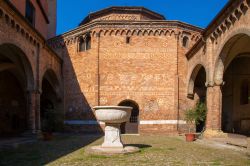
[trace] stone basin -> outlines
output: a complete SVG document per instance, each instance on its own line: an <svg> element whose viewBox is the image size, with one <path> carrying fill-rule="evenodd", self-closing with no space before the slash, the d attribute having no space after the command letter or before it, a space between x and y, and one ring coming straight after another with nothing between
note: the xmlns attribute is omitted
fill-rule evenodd
<svg viewBox="0 0 250 166"><path fill-rule="evenodd" d="M121 123L129 121L131 115L132 107L120 106L97 106L92 108L95 110L95 115L98 121L104 122L105 124L105 131L104 142L99 146L95 146L91 147L90 152L100 154L118 154L131 153L139 151L139 148L130 146L125 148L121 140L120 131L120 127Z"/></svg>
<svg viewBox="0 0 250 166"><path fill-rule="evenodd" d="M128 121L131 115L131 113L132 107L118 106L97 106L92 108L96 109L95 110L95 114L98 121L101 121L107 123L122 123Z"/></svg>

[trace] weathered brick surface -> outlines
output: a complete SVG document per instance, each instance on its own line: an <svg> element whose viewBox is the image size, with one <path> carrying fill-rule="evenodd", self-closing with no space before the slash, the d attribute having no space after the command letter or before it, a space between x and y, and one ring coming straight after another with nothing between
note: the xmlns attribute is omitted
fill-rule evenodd
<svg viewBox="0 0 250 166"><path fill-rule="evenodd" d="M223 118L229 121L229 123L239 123L239 122L249 118L249 114L244 114L249 109L249 105L243 105L239 104L240 98L240 89L239 82L243 77L249 79L249 73L246 73L247 69L240 71L240 66L234 66L235 72L229 76L234 76L234 84L232 89L230 80L225 73L235 57L244 54L247 58L249 50L250 38L249 40L250 30L250 20L249 1L245 0L240 1L231 1L222 13L213 22L210 27L207 28L204 33L203 40L199 41L195 47L191 49L187 55L188 59L188 70L187 75L188 81L187 88L189 94L193 92L193 87L191 85L196 76L194 78L193 76L198 66L202 66L205 68L207 77L204 83L207 87L207 107L208 109L206 125L207 131L207 135L217 135L214 133L219 133L222 129L222 120ZM228 114L231 118L231 120L224 116L222 110ZM241 132L247 125L243 125L237 132ZM231 131L226 132L235 132L231 125ZM244 60L245 61L240 63L243 65L248 61ZM233 100L232 100L227 96L231 96ZM224 92L220 90L224 88ZM229 95L228 92L232 93Z"/></svg>
<svg viewBox="0 0 250 166"><path fill-rule="evenodd" d="M62 72L61 68L62 64L62 60L46 43L45 38L47 34L43 36L35 29L25 21L23 17L16 13L15 9L4 1L0 1L0 51L1 61L4 55L6 59L10 58L8 62L13 64L16 68L17 67L20 73L14 74L17 78L21 79L21 81L24 86L22 87L23 95L26 101L24 104L27 110L28 121L29 125L29 129L33 131L41 129L40 122L40 96L42 92L42 81L44 78L44 74L48 71L52 72L54 78L47 78L53 80L53 79L58 81L52 83L58 96L58 98L62 100L63 96L62 82ZM5 60L0 62L4 64ZM22 71L25 75L21 75ZM7 68L6 70L12 70ZM62 106L60 110L63 110ZM8 56L5 54L9 54Z"/></svg>
<svg viewBox="0 0 250 166"><path fill-rule="evenodd" d="M223 92L233 90L236 94L233 99L239 98L239 91L232 89L226 89L224 73L232 60L238 55L249 53L250 31L249 0L231 1L226 8L229 12L223 11L210 26L205 30L200 40L200 34L202 30L191 25L174 21L167 21L157 14L151 17L149 13L144 15L139 13L132 14L128 12L115 14L109 11L107 14L103 13L80 27L48 41L58 55L48 48L44 39L17 15L15 15L5 2L0 1L0 47L8 43L19 49L25 55L23 59L30 69L28 87L30 104L27 106L29 110L29 122L31 128L39 129L39 112L42 81L46 71L53 71L56 82L54 89L62 102L66 120L94 121L95 117L91 108L96 105L118 105L121 101L129 99L135 101L139 106L139 120L146 124L139 124L139 132L143 134L164 133L175 133L186 130L186 124L177 125L177 120L183 120L185 110L194 106L199 97L194 92L194 83L199 70L204 67L206 72L207 100L208 112L206 126L211 133L216 133L221 130L223 105ZM246 123L242 117L250 118L246 111L250 106L239 106L238 100L233 106L233 114L240 113L233 119L239 123ZM91 49L79 53L79 38L87 33L91 35ZM73 130L86 131L103 131L103 125L85 125L67 126ZM240 66L237 72L245 75L237 78L241 80L249 77L249 73L241 72ZM188 46L184 48L183 43L184 36L189 38ZM126 44L126 37L130 37L130 42ZM45 36L47 32L37 29ZM235 81L235 85L240 86L240 81ZM21 4L19 11L24 12ZM165 124L157 122L163 119ZM245 130L249 125L243 125ZM155 125L148 122L153 120ZM149 20L154 17L158 20Z"/></svg>
<svg viewBox="0 0 250 166"><path fill-rule="evenodd" d="M183 111L177 109L184 110L186 102L186 78L187 64L185 54L188 49L197 41L201 30L195 27L185 24L180 24L166 21L159 23L152 21L153 25L149 22L139 21L136 25L129 21L122 24L116 23L109 24L100 18L104 22L100 22L101 27L97 26L90 27L83 25L72 32L64 34L62 36L52 39L50 42L54 47L58 54L62 55L64 59L64 81L66 118L69 120L93 120L94 114L90 108L96 105L118 105L121 101L129 99L135 101L139 106L139 120L178 120ZM139 132L161 132L161 130L156 130L158 126L167 132L177 132L177 124L173 125L165 124L156 124L154 127L145 125ZM91 49L84 52L78 52L78 41L80 36L84 36L86 32L91 32ZM184 49L182 41L184 36L189 37L189 46ZM130 37L130 43L126 43L126 37ZM172 28L169 24L174 24L178 27ZM145 23L147 28L140 27ZM161 29L157 27L164 25ZM95 20L91 22L95 25ZM182 25L187 28L181 28Z"/></svg>
<svg viewBox="0 0 250 166"><path fill-rule="evenodd" d="M54 15L54 12L56 12L56 10L52 11L50 10L49 12L49 4L51 5L52 3L45 0L40 1L42 9L39 7L38 2L39 1L34 0L30 0L35 10L35 27L47 40L49 34L50 38L51 37L55 36L55 32L56 31L54 31L55 27L49 27L52 29L49 29L45 18L42 12L44 11L46 15L47 18L49 19L51 18L50 15ZM12 3L23 16L25 16L26 6L26 0L11 0L10 2ZM49 20L49 23L50 22L54 22L54 20ZM53 31L54 33L52 35L49 33ZM50 6L50 8L53 8L53 6ZM52 0L54 1L56 0Z"/></svg>

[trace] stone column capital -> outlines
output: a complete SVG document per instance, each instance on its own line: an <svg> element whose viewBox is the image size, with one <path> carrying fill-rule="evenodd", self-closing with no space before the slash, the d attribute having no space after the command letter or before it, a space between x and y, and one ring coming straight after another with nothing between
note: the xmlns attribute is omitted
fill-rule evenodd
<svg viewBox="0 0 250 166"><path fill-rule="evenodd" d="M208 89L208 87L213 87L214 86L214 82L213 81L209 81L205 83L205 85Z"/></svg>
<svg viewBox="0 0 250 166"><path fill-rule="evenodd" d="M207 88L212 87L222 86L226 83L222 80L217 82L212 81L206 82L205 85Z"/></svg>
<svg viewBox="0 0 250 166"><path fill-rule="evenodd" d="M216 87L217 86L222 86L226 83L221 79L215 79L214 83Z"/></svg>

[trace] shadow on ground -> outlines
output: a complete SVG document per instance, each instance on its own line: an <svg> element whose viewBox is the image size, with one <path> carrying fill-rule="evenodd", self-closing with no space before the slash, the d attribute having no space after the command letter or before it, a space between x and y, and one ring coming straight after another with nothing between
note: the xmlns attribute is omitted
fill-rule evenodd
<svg viewBox="0 0 250 166"><path fill-rule="evenodd" d="M144 149L152 147L151 145L143 144L125 144L125 146L131 146L138 147L140 149Z"/></svg>
<svg viewBox="0 0 250 166"><path fill-rule="evenodd" d="M44 165L49 163L69 154L79 150L90 144L103 136L101 135L85 135L87 136L79 135L64 135L60 136L57 136L54 140L50 141L45 141L39 140L39 141L32 144L21 145L15 149L3 150L0 149L0 165L2 166L9 165L7 166L14 165L26 165L24 166L33 165Z"/></svg>

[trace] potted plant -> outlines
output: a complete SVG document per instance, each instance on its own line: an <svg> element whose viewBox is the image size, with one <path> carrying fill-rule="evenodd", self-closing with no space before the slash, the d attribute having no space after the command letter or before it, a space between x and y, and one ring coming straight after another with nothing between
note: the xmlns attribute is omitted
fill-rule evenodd
<svg viewBox="0 0 250 166"><path fill-rule="evenodd" d="M185 119L189 127L188 133L185 134L186 138L186 141L190 142L195 140L195 133L191 132L191 128L192 129L194 125L198 125L200 123L205 121L206 117L206 107L205 103L199 102L198 102L195 107L196 108L188 109L185 113Z"/></svg>

